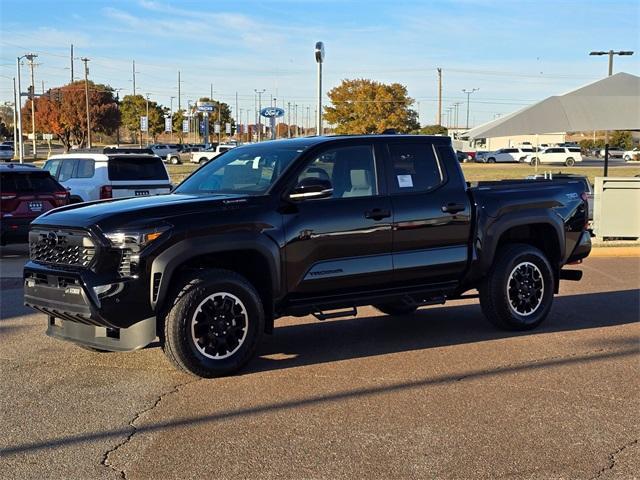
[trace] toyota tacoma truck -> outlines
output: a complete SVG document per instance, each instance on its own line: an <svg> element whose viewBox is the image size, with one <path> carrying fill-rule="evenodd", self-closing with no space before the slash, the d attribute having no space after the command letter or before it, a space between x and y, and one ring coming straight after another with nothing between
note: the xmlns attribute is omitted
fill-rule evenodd
<svg viewBox="0 0 640 480"><path fill-rule="evenodd" d="M524 331L538 326L549 313L561 279L580 280L581 271L562 267L581 262L591 251L584 183L570 179L466 183L448 137L390 135L316 137L266 142L233 148L196 170L170 194L152 197L103 200L58 208L35 219L29 232L30 260L24 267L24 303L47 315L47 335L99 351L133 351L158 340L165 353L177 367L199 377L230 375L243 367L256 352L263 333L272 333L277 317L313 315L321 320L356 314L359 306L370 305L389 315L410 315L418 308L460 298L478 297L485 317L499 328Z"/></svg>

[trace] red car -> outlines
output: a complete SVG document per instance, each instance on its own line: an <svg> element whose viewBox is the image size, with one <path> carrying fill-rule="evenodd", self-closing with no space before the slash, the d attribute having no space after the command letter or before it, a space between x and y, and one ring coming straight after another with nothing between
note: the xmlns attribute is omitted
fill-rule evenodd
<svg viewBox="0 0 640 480"><path fill-rule="evenodd" d="M28 231L30 222L43 213L54 208L69 204L69 193L48 172L31 165L9 164L0 164L0 246L9 243L19 243L28 241Z"/></svg>

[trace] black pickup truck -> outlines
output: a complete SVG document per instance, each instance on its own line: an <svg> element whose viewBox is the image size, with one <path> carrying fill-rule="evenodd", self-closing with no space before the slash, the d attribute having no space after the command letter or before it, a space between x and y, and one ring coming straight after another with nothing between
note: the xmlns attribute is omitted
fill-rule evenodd
<svg viewBox="0 0 640 480"><path fill-rule="evenodd" d="M561 279L580 280L581 271L561 269L566 264L580 262L591 250L584 185L575 179L489 182L472 186L466 183L448 137L379 135L320 137L267 142L234 148L199 168L169 195L92 202L59 208L34 220L29 235L31 257L24 270L25 303L49 316L47 334L98 351L128 351L144 347L158 338L167 356L180 368L197 376L213 377L236 372L253 357L263 333L270 333L278 316L314 314L319 320L357 314L357 306L372 305L389 315L407 315L424 305L441 304L447 300L479 296L483 314L499 328L518 330L535 328L548 314Z"/></svg>

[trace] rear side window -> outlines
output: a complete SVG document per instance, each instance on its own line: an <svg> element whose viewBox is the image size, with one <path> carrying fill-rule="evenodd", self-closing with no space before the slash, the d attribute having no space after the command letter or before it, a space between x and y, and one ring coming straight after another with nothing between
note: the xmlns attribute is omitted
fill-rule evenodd
<svg viewBox="0 0 640 480"><path fill-rule="evenodd" d="M400 143L388 145L391 161L391 171L392 179L390 183L392 193L418 192L422 192L430 190L440 185L444 180L441 168L431 145L419 143Z"/></svg>
<svg viewBox="0 0 640 480"><path fill-rule="evenodd" d="M571 152L575 152L577 153L581 152L581 149L579 147L571 147L567 149Z"/></svg>
<svg viewBox="0 0 640 480"><path fill-rule="evenodd" d="M22 173L12 172L5 172L0 174L0 191L5 192L18 192L48 193L57 192L63 190L59 184L50 176L48 172L37 171L37 172Z"/></svg>
<svg viewBox="0 0 640 480"><path fill-rule="evenodd" d="M131 180L135 181L148 180L168 180L168 175L161 159L157 157L143 157L128 156L124 157L114 157L109 160L108 165L108 169L109 179L113 181L127 181Z"/></svg>
<svg viewBox="0 0 640 480"><path fill-rule="evenodd" d="M93 177L95 169L95 161L92 159L84 159L77 162L77 166L76 170L73 175L73 178L89 178Z"/></svg>

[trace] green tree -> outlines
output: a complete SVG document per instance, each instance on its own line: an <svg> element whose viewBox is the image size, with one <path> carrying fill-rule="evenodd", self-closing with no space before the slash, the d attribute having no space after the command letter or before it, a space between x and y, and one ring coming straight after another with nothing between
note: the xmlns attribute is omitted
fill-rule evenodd
<svg viewBox="0 0 640 480"><path fill-rule="evenodd" d="M232 117L230 107L227 103L212 99L208 97L202 97L197 101L206 102L213 102L215 110L209 114L209 124L211 139L217 138L214 132L214 125L219 122L221 126L221 135L225 137L225 129L226 123L230 123L232 126L232 130L235 129L235 121ZM199 116L201 118L206 114L200 113Z"/></svg>
<svg viewBox="0 0 640 480"><path fill-rule="evenodd" d="M609 141L609 145L613 147L620 147L626 150L630 150L633 146L633 138L631 132L627 131L615 131L610 134Z"/></svg>
<svg viewBox="0 0 640 480"><path fill-rule="evenodd" d="M365 79L345 80L338 86L333 88L328 94L333 106L324 107L326 122L336 125L335 132L339 134L361 134L380 133L387 129L393 128L400 132L408 132L419 129L419 125L416 111L410 108L414 100L408 96L407 88L399 83L387 84Z"/></svg>
<svg viewBox="0 0 640 480"><path fill-rule="evenodd" d="M147 99L141 95L127 95L122 100L120 107L122 118L122 124L129 132L135 140L142 144L142 133L140 127L141 117L147 115ZM148 125L150 138L155 141L156 136L164 131L164 120L165 110L156 102L149 100L148 103L149 112Z"/></svg>
<svg viewBox="0 0 640 480"><path fill-rule="evenodd" d="M441 125L426 125L415 131L415 133L425 135L448 135L448 129Z"/></svg>
<svg viewBox="0 0 640 480"><path fill-rule="evenodd" d="M172 127L173 131L178 137L179 143L183 143L184 135L182 125L184 120L188 119L184 110L180 110L173 113L172 119Z"/></svg>

